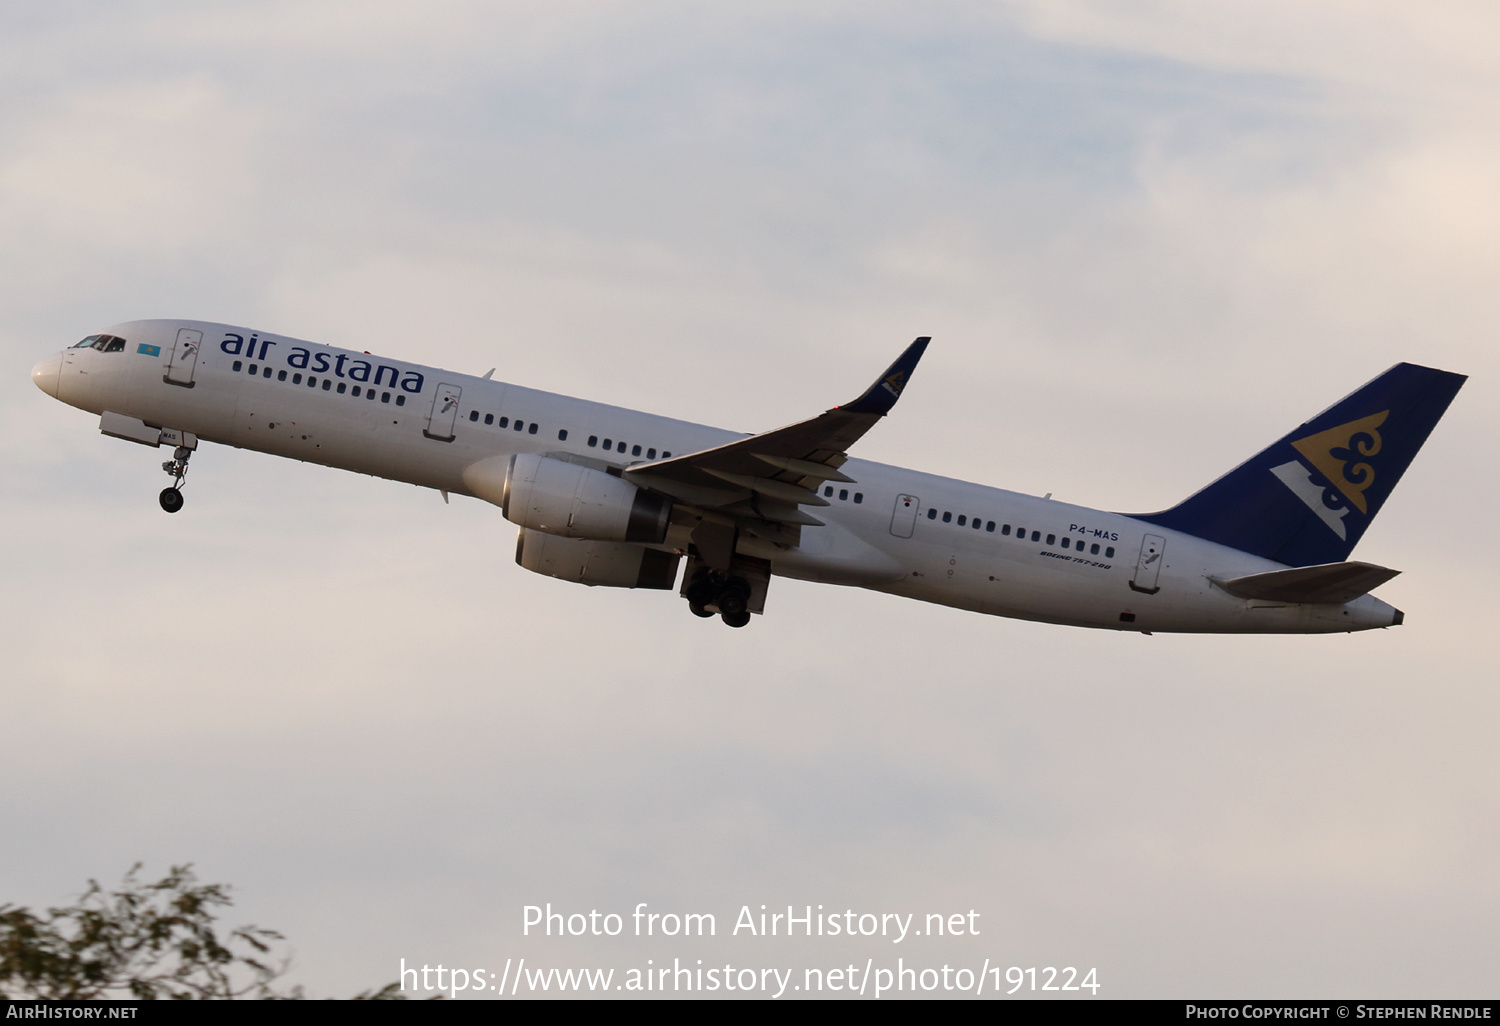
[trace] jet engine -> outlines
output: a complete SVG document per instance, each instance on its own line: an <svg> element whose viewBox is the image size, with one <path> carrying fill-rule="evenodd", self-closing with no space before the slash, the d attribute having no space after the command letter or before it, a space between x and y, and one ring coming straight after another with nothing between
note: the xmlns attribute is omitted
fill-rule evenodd
<svg viewBox="0 0 1500 1026"><path fill-rule="evenodd" d="M631 588L668 589L674 586L680 557L674 553L660 551L637 544L564 538L523 528L519 534L515 561L521 566L536 573L586 585Z"/></svg>
<svg viewBox="0 0 1500 1026"><path fill-rule="evenodd" d="M569 538L605 542L659 543L665 538L672 507L671 501L603 471L557 459L531 454L516 454L503 464L494 459L477 462L463 473L464 480L477 496L500 506L506 518L523 528Z"/></svg>

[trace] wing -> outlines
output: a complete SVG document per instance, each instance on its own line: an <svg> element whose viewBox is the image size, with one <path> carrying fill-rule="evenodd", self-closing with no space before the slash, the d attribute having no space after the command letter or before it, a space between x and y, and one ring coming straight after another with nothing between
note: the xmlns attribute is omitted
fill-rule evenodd
<svg viewBox="0 0 1500 1026"><path fill-rule="evenodd" d="M810 419L710 449L625 469L625 477L637 485L671 496L680 504L714 514L778 544L796 545L800 526L822 526L822 522L800 507L829 505L816 491L826 481L851 482L838 468L848 459L846 450L894 407L931 338L920 337L857 399Z"/></svg>

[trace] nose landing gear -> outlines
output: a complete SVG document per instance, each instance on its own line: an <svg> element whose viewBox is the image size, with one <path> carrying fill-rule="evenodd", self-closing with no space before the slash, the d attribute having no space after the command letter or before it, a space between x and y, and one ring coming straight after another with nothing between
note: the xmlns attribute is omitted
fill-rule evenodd
<svg viewBox="0 0 1500 1026"><path fill-rule="evenodd" d="M179 445L173 452L173 459L162 463L162 470L174 478L174 484L160 491L159 500L162 509L169 513L175 513L183 507L184 501L180 489L188 469L188 462L193 450Z"/></svg>

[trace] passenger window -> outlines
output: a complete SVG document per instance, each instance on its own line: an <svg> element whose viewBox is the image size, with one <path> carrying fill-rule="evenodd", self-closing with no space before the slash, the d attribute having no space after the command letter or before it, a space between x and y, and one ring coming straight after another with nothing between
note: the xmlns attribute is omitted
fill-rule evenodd
<svg viewBox="0 0 1500 1026"><path fill-rule="evenodd" d="M518 432L522 431L525 425L523 421L518 419L514 422L513 429Z"/></svg>
<svg viewBox="0 0 1500 1026"><path fill-rule="evenodd" d="M326 391L331 389L332 383L331 379L327 379L325 378L322 383L322 389ZM342 386L340 390L342 391Z"/></svg>
<svg viewBox="0 0 1500 1026"><path fill-rule="evenodd" d="M1054 545L1056 541L1056 536L1052 534L1047 534L1046 544L1050 546Z"/></svg>
<svg viewBox="0 0 1500 1026"><path fill-rule="evenodd" d="M362 394L362 388L358 385L352 386L350 394L354 397L360 397Z"/></svg>
<svg viewBox="0 0 1500 1026"><path fill-rule="evenodd" d="M494 421L494 417L493 413L486 413L484 417L484 422L486 426L493 425Z"/></svg>
<svg viewBox="0 0 1500 1026"><path fill-rule="evenodd" d="M1038 530L1033 530L1031 533L1031 541L1036 542L1040 541L1041 537L1041 532Z"/></svg>
<svg viewBox="0 0 1500 1026"><path fill-rule="evenodd" d="M853 501L857 504L861 504L863 499L863 493L855 492Z"/></svg>
<svg viewBox="0 0 1500 1026"><path fill-rule="evenodd" d="M336 391L340 394L344 394L347 389L347 383L343 382L339 382ZM325 385L327 384L325 381Z"/></svg>
<svg viewBox="0 0 1500 1026"><path fill-rule="evenodd" d="M259 372L259 368L257 364L251 363L249 367L248 374L252 376L256 376Z"/></svg>
<svg viewBox="0 0 1500 1026"><path fill-rule="evenodd" d="M240 372L243 366L242 361L237 360L233 362L232 369L235 372Z"/></svg>
<svg viewBox="0 0 1500 1026"><path fill-rule="evenodd" d="M287 370L280 370L277 375L277 381L287 381Z"/></svg>
<svg viewBox="0 0 1500 1026"><path fill-rule="evenodd" d="M1098 543L1095 543L1090 546L1090 551L1089 549L1091 555L1096 555L1100 552L1100 547Z"/></svg>
<svg viewBox="0 0 1500 1026"><path fill-rule="evenodd" d="M668 451L664 451L662 454L662 458L667 459L665 458L670 458L672 454Z"/></svg>
<svg viewBox="0 0 1500 1026"><path fill-rule="evenodd" d="M972 520L972 527L977 530L981 527L981 520L977 517Z"/></svg>
<svg viewBox="0 0 1500 1026"><path fill-rule="evenodd" d="M1115 554L1115 549L1112 547L1107 547L1105 553L1107 558L1113 558Z"/></svg>
<svg viewBox="0 0 1500 1026"><path fill-rule="evenodd" d="M639 457L642 453L642 445L637 444L632 447L632 455Z"/></svg>
<svg viewBox="0 0 1500 1026"><path fill-rule="evenodd" d="M967 516L960 514L957 518L957 524L960 526L967 526Z"/></svg>
<svg viewBox="0 0 1500 1026"><path fill-rule="evenodd" d="M952 519L952 515L950 511L945 511L942 516L942 521L945 523L949 523Z"/></svg>
<svg viewBox="0 0 1500 1026"><path fill-rule="evenodd" d="M389 404L391 395L388 391L381 394L381 402Z"/></svg>
<svg viewBox="0 0 1500 1026"><path fill-rule="evenodd" d="M603 448L607 451L612 451L612 439L606 438L603 443Z"/></svg>
<svg viewBox="0 0 1500 1026"><path fill-rule="evenodd" d="M560 429L558 435L558 439L561 441L566 441L568 434L567 429Z"/></svg>
<svg viewBox="0 0 1500 1026"><path fill-rule="evenodd" d="M302 375L299 373L293 375L292 382L295 385L300 385L302 382Z"/></svg>
<svg viewBox="0 0 1500 1026"><path fill-rule="evenodd" d="M405 400L405 396L397 394L396 399L396 404L399 408L399 406L404 406Z"/></svg>
<svg viewBox="0 0 1500 1026"><path fill-rule="evenodd" d="M471 422L477 422L479 418L479 411L473 410L468 417Z"/></svg>
<svg viewBox="0 0 1500 1026"><path fill-rule="evenodd" d="M937 516L937 510L934 508L929 508L927 515L928 520L935 520Z"/></svg>
<svg viewBox="0 0 1500 1026"><path fill-rule="evenodd" d="M533 435L537 434L538 430L538 424L534 422L529 425L528 429L528 433Z"/></svg>
<svg viewBox="0 0 1500 1026"><path fill-rule="evenodd" d="M1006 524L1002 526L1001 532L1003 536L1009 536L1011 532L1011 525Z"/></svg>
<svg viewBox="0 0 1500 1026"><path fill-rule="evenodd" d="M507 428L509 421L507 417L503 416L499 418L498 425L501 428Z"/></svg>
<svg viewBox="0 0 1500 1026"><path fill-rule="evenodd" d="M1065 536L1062 540L1062 548L1066 549L1070 547L1070 539Z"/></svg>
<svg viewBox="0 0 1500 1026"><path fill-rule="evenodd" d="M652 460L656 459L656 448L648 448L647 453L647 458Z"/></svg>
<svg viewBox="0 0 1500 1026"><path fill-rule="evenodd" d="M988 521L986 524L985 530L990 533L992 533L995 531L996 525L994 521Z"/></svg>
<svg viewBox="0 0 1500 1026"><path fill-rule="evenodd" d="M833 496L834 490L831 486L825 486L824 491L824 496L830 498Z"/></svg>
<svg viewBox="0 0 1500 1026"><path fill-rule="evenodd" d="M845 501L849 498L849 493L847 489L839 489L839 498L841 501Z"/></svg>
<svg viewBox="0 0 1500 1026"><path fill-rule="evenodd" d="M307 385L311 388L316 388L318 381L315 376L309 375L307 378Z"/></svg>
<svg viewBox="0 0 1500 1026"><path fill-rule="evenodd" d="M366 398L372 401L376 398L376 390L372 388L366 390Z"/></svg>
<svg viewBox="0 0 1500 1026"><path fill-rule="evenodd" d="M598 442L598 435L591 435L586 443L590 447L596 447Z"/></svg>

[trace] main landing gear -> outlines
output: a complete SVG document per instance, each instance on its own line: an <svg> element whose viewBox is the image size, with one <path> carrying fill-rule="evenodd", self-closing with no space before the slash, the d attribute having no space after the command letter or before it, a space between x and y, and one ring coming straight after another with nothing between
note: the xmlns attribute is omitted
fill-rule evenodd
<svg viewBox="0 0 1500 1026"><path fill-rule="evenodd" d="M743 577L731 577L721 572L702 567L684 591L690 610L694 615L706 618L714 616L716 612L727 626L737 628L744 627L750 622L751 616L747 606L751 593L751 585Z"/></svg>
<svg viewBox="0 0 1500 1026"><path fill-rule="evenodd" d="M173 485L162 490L159 496L159 503L164 511L170 513L178 512L185 504L180 489L188 469L188 462L193 450L180 446L174 450L173 459L162 463L162 470L175 479Z"/></svg>

